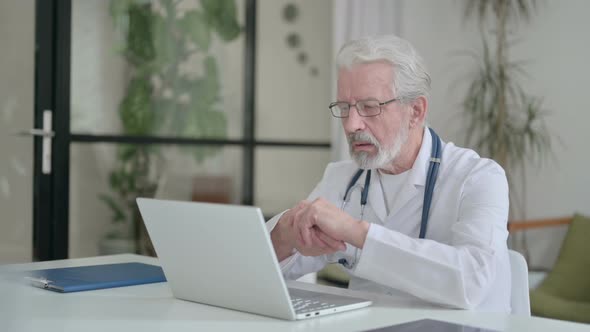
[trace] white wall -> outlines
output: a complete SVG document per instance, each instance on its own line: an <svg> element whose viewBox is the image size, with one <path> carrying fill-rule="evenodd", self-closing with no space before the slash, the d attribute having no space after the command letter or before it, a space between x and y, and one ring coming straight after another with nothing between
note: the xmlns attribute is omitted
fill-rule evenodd
<svg viewBox="0 0 590 332"><path fill-rule="evenodd" d="M331 117L328 107L331 100L332 54L332 1L302 0L262 0L258 2L257 23L256 96L256 138L262 140L329 142ZM261 206L266 214L276 213L292 206L300 200L305 199L319 181L330 158L330 149L288 148L258 148L256 153L255 196L255 204ZM282 14L284 7L290 3L295 4L299 10L298 18L294 23L284 22ZM295 50L288 47L286 41L287 35L292 32L298 33L302 42L300 47ZM301 51L307 52L308 62L303 65L297 62L297 54ZM318 67L318 75L314 76L309 73L312 67Z"/></svg>
<svg viewBox="0 0 590 332"><path fill-rule="evenodd" d="M15 137L16 132L33 128L34 86L34 56L35 34L34 26L35 12L35 2L31 0L24 1L16 0L0 1L0 41L1 45L0 66L0 264L12 262L25 262L32 260L32 173L33 137Z"/></svg>
<svg viewBox="0 0 590 332"><path fill-rule="evenodd" d="M528 92L544 98L544 106L552 112L546 120L548 128L556 137L554 148L556 162L548 163L539 169L529 162L526 167L526 191L525 216L529 219L572 215L575 211L590 215L590 177L587 170L589 158L587 143L590 139L590 131L586 128L590 120L590 103L587 97L590 84L590 45L587 35L590 25L587 15L590 10L590 2L583 0L545 1L540 3L537 13L529 25L520 25L519 35L521 40L510 53L513 58L529 60L527 68L531 78L524 85ZM403 21L401 36L411 41L425 59L431 73L433 84L429 121L445 139L463 146L462 121L457 115L464 88L455 90L451 89L452 82L465 72L466 63L451 55L453 51L480 48L477 26L473 22L463 23L461 1L447 0L432 1L424 0L403 1L404 5ZM531 265L550 266L559 246L555 238L563 235L563 229L552 232L531 232L527 235L530 247L534 253Z"/></svg>
<svg viewBox="0 0 590 332"><path fill-rule="evenodd" d="M332 35L332 1L300 0L261 0L258 4L257 18L256 101L256 135L258 139L322 141L328 142L330 138L329 124L331 119L328 106L331 101ZM282 15L284 7L291 3L297 6L299 14L294 23L285 22ZM301 46L296 49L289 48L286 41L288 33L297 33L301 38ZM297 60L297 54L302 51L307 54L307 63L302 65ZM314 76L309 73L312 67L318 67L318 75Z"/></svg>

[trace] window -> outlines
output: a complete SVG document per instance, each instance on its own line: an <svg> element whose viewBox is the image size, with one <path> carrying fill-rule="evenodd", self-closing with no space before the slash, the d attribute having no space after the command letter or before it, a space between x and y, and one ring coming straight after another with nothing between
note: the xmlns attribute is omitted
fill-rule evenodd
<svg viewBox="0 0 590 332"><path fill-rule="evenodd" d="M173 199L256 205L269 217L305 198L319 180L329 159L330 116L327 108L331 93L331 1L299 1L295 5L288 1L222 0L212 2L191 0L173 1L155 0L150 3L94 0L80 0L71 2L71 66L65 70L70 74L70 136L65 149L69 149L69 257L78 257L131 251L150 252L147 246L133 244L145 238L145 231L137 221L137 213L133 201L134 195ZM232 14L241 30L237 32L216 25L217 18L207 17L215 10L203 6L218 6Z"/></svg>

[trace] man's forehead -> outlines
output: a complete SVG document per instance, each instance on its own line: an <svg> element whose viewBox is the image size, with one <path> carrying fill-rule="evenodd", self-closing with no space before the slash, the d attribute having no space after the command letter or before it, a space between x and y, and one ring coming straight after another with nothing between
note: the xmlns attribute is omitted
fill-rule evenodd
<svg viewBox="0 0 590 332"><path fill-rule="evenodd" d="M338 76L339 80L342 79L352 78L356 80L367 80L368 82L372 82L391 81L393 74L393 67L390 63L382 62L375 62L371 63L364 63L352 65L351 67L343 67L339 68L338 72Z"/></svg>
<svg viewBox="0 0 590 332"><path fill-rule="evenodd" d="M352 91L343 91L346 90L355 90L355 92L362 92L359 90L373 90L377 88L382 88L391 89L393 82L393 68L391 64L387 63L369 63L367 64L358 64L348 68L340 68L338 72L338 87L339 93L347 93Z"/></svg>
<svg viewBox="0 0 590 332"><path fill-rule="evenodd" d="M374 71L393 71L393 66L390 62L382 61L376 61L374 62L369 62L359 63L348 66L339 67L339 69L350 72L364 72L369 71L367 72Z"/></svg>

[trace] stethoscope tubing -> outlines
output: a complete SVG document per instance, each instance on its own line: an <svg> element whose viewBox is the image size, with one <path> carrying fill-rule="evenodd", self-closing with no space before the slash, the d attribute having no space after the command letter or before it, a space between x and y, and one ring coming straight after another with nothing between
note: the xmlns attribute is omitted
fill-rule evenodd
<svg viewBox="0 0 590 332"><path fill-rule="evenodd" d="M427 179L425 184L425 188L419 238L425 238L432 199L434 188L436 182L441 161L442 151L442 144L440 138L433 129L429 128L431 134L432 140L431 157L429 163L429 168L427 174ZM352 177L346 189L341 208L343 211L350 199L351 190L354 188L361 175L365 172L365 169L359 169ZM365 205L367 204L371 175L371 171L369 168L365 177L364 187L362 188L360 204L361 206L361 221L363 217Z"/></svg>

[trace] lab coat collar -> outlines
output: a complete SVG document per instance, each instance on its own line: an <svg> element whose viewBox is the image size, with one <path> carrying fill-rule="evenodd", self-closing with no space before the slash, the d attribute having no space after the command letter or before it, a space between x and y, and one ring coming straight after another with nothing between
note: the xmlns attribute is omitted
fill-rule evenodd
<svg viewBox="0 0 590 332"><path fill-rule="evenodd" d="M429 164L429 160L431 156L432 144L432 136L427 126L423 127L423 134L422 143L419 152L415 161L410 171L408 182L415 185L424 186L426 181L428 168Z"/></svg>
<svg viewBox="0 0 590 332"><path fill-rule="evenodd" d="M423 134L422 143L416 159L411 169L407 180L397 197L396 201L389 214L390 216L394 215L409 201L419 193L417 186L423 186L425 185L429 159L431 154L432 138L428 129L425 125ZM383 222L387 217L387 211L385 205L385 200L378 174L375 174L371 177L368 203L372 208L378 218ZM374 173L378 171L374 169Z"/></svg>

